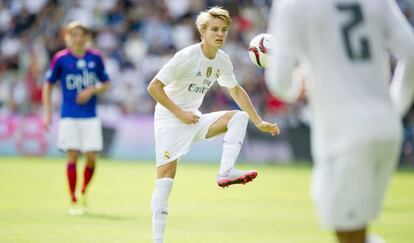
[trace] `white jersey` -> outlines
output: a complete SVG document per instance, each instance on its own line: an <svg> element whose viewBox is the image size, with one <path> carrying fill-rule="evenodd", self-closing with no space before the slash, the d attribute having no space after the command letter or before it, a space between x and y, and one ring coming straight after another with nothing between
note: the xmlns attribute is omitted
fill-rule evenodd
<svg viewBox="0 0 414 243"><path fill-rule="evenodd" d="M271 63L265 72L268 86L274 94L286 100L292 99L283 95L292 93L290 89L295 86L291 81L291 72L299 60L309 67L309 79L306 86L312 117L312 148L315 159L322 158L376 141L395 141L401 139L401 129L400 114L407 110L411 103L414 90L414 35L412 29L393 0L277 0L272 9L269 31L275 38ZM400 61L392 85L392 96L389 84L391 79L388 49L397 55Z"/></svg>
<svg viewBox="0 0 414 243"><path fill-rule="evenodd" d="M157 74L155 78L159 80L165 85L164 89L167 95L177 106L186 111L197 111L203 101L205 95L216 81L222 86L229 88L235 87L237 84L233 71L233 67L229 56L221 50L218 51L214 59L208 59L202 52L200 43L189 46L179 51L162 68ZM168 111L159 102L156 107L156 113Z"/></svg>

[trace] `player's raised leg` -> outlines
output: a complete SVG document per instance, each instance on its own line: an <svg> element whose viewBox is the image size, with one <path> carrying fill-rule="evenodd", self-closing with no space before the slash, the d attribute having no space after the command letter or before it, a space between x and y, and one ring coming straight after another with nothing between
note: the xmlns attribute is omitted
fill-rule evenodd
<svg viewBox="0 0 414 243"><path fill-rule="evenodd" d="M153 238L154 243L163 243L163 239L168 212L168 199L171 192L176 171L177 164L177 160L168 163L161 166L157 167L157 179L155 184L155 188L152 197L151 204L152 216Z"/></svg>
<svg viewBox="0 0 414 243"><path fill-rule="evenodd" d="M257 175L257 171L249 170L238 170L234 168L235 162L239 154L245 135L249 118L247 112L238 111L230 111L226 113L211 125L207 133L206 138L209 138L225 132L225 135L223 141L223 150L217 182L219 186L224 187L234 184L244 184L253 180Z"/></svg>

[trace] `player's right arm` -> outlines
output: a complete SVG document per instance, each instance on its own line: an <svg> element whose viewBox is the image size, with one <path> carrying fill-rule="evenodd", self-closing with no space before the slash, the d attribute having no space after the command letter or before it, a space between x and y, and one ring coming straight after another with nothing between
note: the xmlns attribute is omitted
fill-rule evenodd
<svg viewBox="0 0 414 243"><path fill-rule="evenodd" d="M51 123L52 112L51 103L51 92L53 85L47 81L46 81L43 86L42 93L42 99L44 110L44 116L43 120L45 129L48 130L49 127Z"/></svg>
<svg viewBox="0 0 414 243"><path fill-rule="evenodd" d="M164 87L170 84L174 81L180 80L185 74L191 70L191 53L179 51L165 64L150 83L147 88L148 93L160 104L167 109L172 113L179 119L186 124L196 124L199 120L199 116L198 116L192 112L183 110L172 101L165 92Z"/></svg>
<svg viewBox="0 0 414 243"><path fill-rule="evenodd" d="M158 102L172 113L179 119L186 124L194 124L198 122L200 117L196 115L192 112L183 110L174 103L167 95L164 90L164 86L165 87L164 83L159 80L155 78L150 82L150 83L147 88L148 93L154 98L154 100Z"/></svg>
<svg viewBox="0 0 414 243"><path fill-rule="evenodd" d="M46 74L46 79L43 86L42 93L42 101L44 109L44 121L43 119L45 129L48 130L49 126L50 126L52 117L51 96L52 86L53 88L54 83L61 79L62 70L62 66L60 60L61 55L62 57L62 52L57 52L51 61L49 69Z"/></svg>
<svg viewBox="0 0 414 243"><path fill-rule="evenodd" d="M394 0L388 0L388 5L384 12L385 29L387 37L387 42L388 48L398 57L398 63L394 73L393 80L390 88L392 100L398 111L403 117L412 104L414 97L414 33L413 29L405 18Z"/></svg>

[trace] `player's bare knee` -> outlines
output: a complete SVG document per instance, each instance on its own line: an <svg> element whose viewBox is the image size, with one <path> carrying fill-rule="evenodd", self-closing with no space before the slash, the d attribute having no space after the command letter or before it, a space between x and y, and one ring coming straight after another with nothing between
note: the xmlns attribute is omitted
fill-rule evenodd
<svg viewBox="0 0 414 243"><path fill-rule="evenodd" d="M97 154L94 152L87 152L86 155L86 163L88 167L94 167L96 163L97 158Z"/></svg>
<svg viewBox="0 0 414 243"><path fill-rule="evenodd" d="M66 155L67 159L69 163L77 163L78 158L79 156L79 152L75 150L67 150Z"/></svg>
<svg viewBox="0 0 414 243"><path fill-rule="evenodd" d="M163 178L174 178L176 173L176 161L178 160L175 160L161 166L157 167L157 177L158 179Z"/></svg>

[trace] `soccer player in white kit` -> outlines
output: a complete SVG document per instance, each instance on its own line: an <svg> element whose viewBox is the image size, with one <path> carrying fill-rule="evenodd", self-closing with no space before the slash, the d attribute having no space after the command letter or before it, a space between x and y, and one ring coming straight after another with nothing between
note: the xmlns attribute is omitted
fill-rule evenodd
<svg viewBox="0 0 414 243"><path fill-rule="evenodd" d="M169 62L165 64L148 86L148 92L158 102L155 109L155 129L157 180L151 203L153 218L153 238L155 243L163 242L163 235L167 214L167 202L172 187L177 165L177 160L189 151L191 145L194 141L209 139L220 134L224 134L223 152L217 180L218 185L222 187L240 183L244 184L251 181L257 176L257 172L252 170L243 171L234 168L235 161L239 153L245 134L249 118L261 132L269 133L274 136L280 132L276 124L263 121L254 108L249 97L243 88L238 85L233 72L233 67L229 56L219 49L225 42L231 21L228 11L218 7L213 7L207 11L201 12L197 18L196 24L201 36L201 42L178 51ZM198 109L201 104L206 93L216 81L228 90L231 96L243 111L236 110L215 112L202 115Z"/></svg>
<svg viewBox="0 0 414 243"><path fill-rule="evenodd" d="M279 0L273 5L269 25L269 33L275 37L270 64L266 71L267 85L273 94L287 101L292 101L299 92L294 92L300 85L291 80L291 73L299 61L309 68L309 78L305 84L312 116L312 151L315 164L313 172L312 194L321 224L324 228L334 229L339 242L365 243L368 224L379 214L385 192L398 160L402 136L401 116L405 113L411 104L414 90L414 32L393 0ZM387 49L398 56L399 60L391 85L389 56Z"/></svg>

